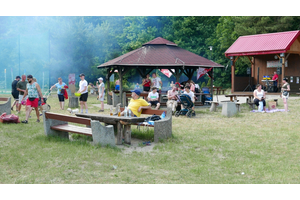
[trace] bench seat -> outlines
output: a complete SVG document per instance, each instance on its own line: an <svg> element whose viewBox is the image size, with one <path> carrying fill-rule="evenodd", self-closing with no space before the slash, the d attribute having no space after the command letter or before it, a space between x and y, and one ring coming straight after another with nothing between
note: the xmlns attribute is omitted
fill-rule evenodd
<svg viewBox="0 0 300 200"><path fill-rule="evenodd" d="M92 136L92 132L91 128L86 127L82 127L68 124L60 124L62 125L51 126L51 129L61 131L71 132L74 133L81 134L89 136Z"/></svg>
<svg viewBox="0 0 300 200"><path fill-rule="evenodd" d="M112 125L104 126L98 121L80 117L76 117L72 116L49 112L43 111L44 131L47 136L57 136L63 138L69 139L69 132L83 135L92 136L94 144L98 145L107 146L105 145L115 146L115 142L114 129ZM69 124L67 123L74 123L79 124L87 126L86 127Z"/></svg>

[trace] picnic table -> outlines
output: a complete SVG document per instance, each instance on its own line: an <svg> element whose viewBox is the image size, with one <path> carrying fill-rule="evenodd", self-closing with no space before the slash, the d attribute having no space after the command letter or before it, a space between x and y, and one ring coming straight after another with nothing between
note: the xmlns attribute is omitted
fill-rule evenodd
<svg viewBox="0 0 300 200"><path fill-rule="evenodd" d="M222 87L218 86L213 86L213 91L216 91L216 95L220 95L221 93L221 91ZM224 94L224 91L223 92Z"/></svg>
<svg viewBox="0 0 300 200"><path fill-rule="evenodd" d="M114 128L116 125L117 131L117 145L121 145L122 144L122 140L123 134L124 132L124 142L127 144L131 144L131 125L136 124L140 122L144 122L146 118L142 117L130 117L118 116L112 115L114 116L109 115L97 114L76 114L76 116L80 117L89 118L93 120L97 120L106 124L114 125Z"/></svg>
<svg viewBox="0 0 300 200"><path fill-rule="evenodd" d="M237 100L237 97L248 97L251 102L253 99L253 94L227 94L229 95L225 95L225 97L230 97L230 101L232 102L235 100ZM234 97L234 100L233 99Z"/></svg>

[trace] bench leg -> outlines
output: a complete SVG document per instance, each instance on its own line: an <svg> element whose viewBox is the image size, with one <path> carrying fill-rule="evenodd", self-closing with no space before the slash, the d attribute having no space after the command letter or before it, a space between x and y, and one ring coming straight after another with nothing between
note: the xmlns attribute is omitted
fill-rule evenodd
<svg viewBox="0 0 300 200"><path fill-rule="evenodd" d="M130 145L131 143L131 125L124 125L124 131L123 129L124 137L124 141L125 143Z"/></svg>
<svg viewBox="0 0 300 200"><path fill-rule="evenodd" d="M236 103L237 111L240 112L240 106L241 105L237 104Z"/></svg>
<svg viewBox="0 0 300 200"><path fill-rule="evenodd" d="M104 126L98 121L96 120L92 120L91 123L92 135L93 139L93 143L96 145L107 146L105 145L115 146L115 141L114 130L112 125Z"/></svg>
<svg viewBox="0 0 300 200"><path fill-rule="evenodd" d="M117 124L117 145L122 145L122 138L123 130L123 126L119 121Z"/></svg>
<svg viewBox="0 0 300 200"><path fill-rule="evenodd" d="M217 104L212 102L211 104L210 111L211 112L216 112L216 110Z"/></svg>

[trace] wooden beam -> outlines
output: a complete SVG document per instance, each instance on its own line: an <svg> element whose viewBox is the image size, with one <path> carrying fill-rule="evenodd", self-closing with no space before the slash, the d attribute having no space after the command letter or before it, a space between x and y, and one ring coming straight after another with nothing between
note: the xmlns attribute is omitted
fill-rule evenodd
<svg viewBox="0 0 300 200"><path fill-rule="evenodd" d="M240 56L237 56L234 61L234 64L236 62L239 57Z"/></svg>
<svg viewBox="0 0 300 200"><path fill-rule="evenodd" d="M232 94L235 90L234 85L235 69L235 62L232 62L231 71L231 84L232 82L231 92Z"/></svg>
<svg viewBox="0 0 300 200"><path fill-rule="evenodd" d="M119 65L118 69L120 84L120 100L121 106L125 106L123 100L123 87L122 80L123 82L122 73L122 67L120 66Z"/></svg>
<svg viewBox="0 0 300 200"><path fill-rule="evenodd" d="M247 56L252 66L253 63L251 59L250 60L250 56Z"/></svg>

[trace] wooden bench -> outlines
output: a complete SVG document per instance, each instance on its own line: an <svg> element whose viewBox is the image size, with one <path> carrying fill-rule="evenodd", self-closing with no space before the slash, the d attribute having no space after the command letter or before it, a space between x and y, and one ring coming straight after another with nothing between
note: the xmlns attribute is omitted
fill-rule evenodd
<svg viewBox="0 0 300 200"><path fill-rule="evenodd" d="M71 116L55 113L43 111L44 131L47 136L58 136L64 138L69 138L69 133L73 133L85 135L92 136L94 144L99 144L103 146L110 145L115 146L114 130L112 125L106 126L101 125L99 121L96 121L86 118ZM87 126L85 127L68 124L69 122L79 124Z"/></svg>
<svg viewBox="0 0 300 200"><path fill-rule="evenodd" d="M155 115L153 114L160 116L164 111L166 114L165 118L157 121L154 121L154 125L146 125L141 123L137 123L136 125L141 126L154 127L154 142L158 142L160 138L161 139L164 139L172 136L172 110L171 108L167 108L167 110L158 110L146 109L142 109L142 113L140 114L147 115ZM120 108L121 111L125 110L123 109L125 108Z"/></svg>
<svg viewBox="0 0 300 200"><path fill-rule="evenodd" d="M9 97L7 98L0 98L0 115L4 113L8 114L7 115L11 114L11 98Z"/></svg>
<svg viewBox="0 0 300 200"><path fill-rule="evenodd" d="M219 94L221 94L224 95L226 90L227 89L220 89L220 92L223 92Z"/></svg>

